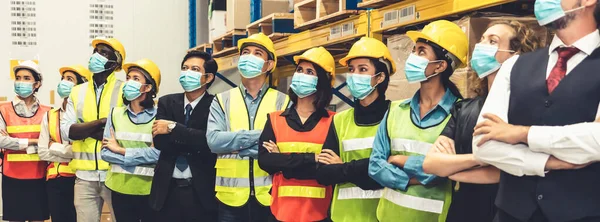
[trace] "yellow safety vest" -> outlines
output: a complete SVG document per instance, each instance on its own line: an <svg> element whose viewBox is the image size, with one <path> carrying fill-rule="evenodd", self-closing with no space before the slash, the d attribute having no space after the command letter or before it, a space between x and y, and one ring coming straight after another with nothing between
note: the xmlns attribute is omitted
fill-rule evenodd
<svg viewBox="0 0 600 222"><path fill-rule="evenodd" d="M97 104L95 87L93 81L88 82L75 86L72 90L70 97L73 103L78 123L84 123L93 121L107 117L112 107L118 107L123 105L122 96L122 90L123 82L117 79L114 73L108 77L100 96L99 104ZM100 157L100 151L102 142L89 137L82 140L78 140L74 141L72 146L74 157L69 165L76 170L108 170L109 166L107 162L103 161Z"/></svg>
<svg viewBox="0 0 600 222"><path fill-rule="evenodd" d="M269 206L271 199L269 192L271 188L272 179L270 175L259 167L258 162L252 158L246 157L242 158L236 153L218 155L216 165L216 179L215 186L216 196L221 202L230 206L237 207L244 205L249 198L252 191L260 203L265 206ZM267 114L273 112L285 109L290 100L288 96L276 90L269 88L264 94L261 100L253 123L249 117L242 90L238 87L225 92L221 93L216 96L229 124L229 131L234 132L242 130L262 130L267 121ZM250 173L251 169L253 172L252 176ZM252 186L255 190L250 190Z"/></svg>
<svg viewBox="0 0 600 222"><path fill-rule="evenodd" d="M107 173L105 184L110 190L120 193L130 195L150 195L152 180L154 173L154 165L148 165L128 167L110 163L111 167ZM153 117L149 122L137 124L132 122L128 115L125 107L114 107L112 113L112 122L116 139L120 146L126 149L147 149L151 147L153 139L152 134L152 126L155 120Z"/></svg>
<svg viewBox="0 0 600 222"><path fill-rule="evenodd" d="M348 182L335 185L333 200L331 206L331 217L333 221L346 222L377 222L376 211L383 190L364 190L352 183ZM355 160L369 158L372 151L372 147L379 123L371 126L360 126L356 125L354 116L355 110L350 109L334 115L334 124L339 143L340 158L345 163Z"/></svg>
<svg viewBox="0 0 600 222"><path fill-rule="evenodd" d="M417 185L408 186L406 191L394 189L384 188L377 210L377 217L381 222L394 221L410 221L445 222L451 201L452 192L451 189L451 182L447 180L436 185L429 186ZM449 114L440 124L426 128L421 128L413 124L411 116L410 104L404 104L398 101L391 104L387 120L387 129L391 144L391 155L423 156L427 154L432 145L440 134L451 117Z"/></svg>
<svg viewBox="0 0 600 222"><path fill-rule="evenodd" d="M50 135L51 140L57 143L61 143L63 142L62 138L60 134L60 109L52 109L47 113L48 123L48 131ZM54 163L50 163L47 169L47 174L46 178L51 179L55 178L59 176L66 177L73 177L76 171L70 167L68 163L52 162Z"/></svg>

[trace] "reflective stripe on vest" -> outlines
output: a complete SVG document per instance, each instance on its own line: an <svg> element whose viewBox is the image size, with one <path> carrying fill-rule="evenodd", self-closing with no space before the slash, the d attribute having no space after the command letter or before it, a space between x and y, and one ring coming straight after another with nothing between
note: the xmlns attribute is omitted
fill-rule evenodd
<svg viewBox="0 0 600 222"><path fill-rule="evenodd" d="M334 196L331 206L331 217L333 221L348 222L377 222L376 212L382 190L363 190L352 183L347 182L335 185ZM335 129L339 143L340 157L344 163L357 160L368 159L371 153L375 135L380 124L369 126L358 126L355 122L354 109L349 109L335 115L333 120Z"/></svg>
<svg viewBox="0 0 600 222"><path fill-rule="evenodd" d="M41 161L38 154L27 154L26 151L19 150L19 151L6 149L4 152L3 167L3 173L5 176L17 179L40 179L45 177L47 164L45 161ZM24 139L38 139L42 121L44 114L51 108L43 105L39 105L38 109L34 115L30 117L21 117L16 113L12 102L0 105L0 114L5 122L6 124L6 130L10 137Z"/></svg>
<svg viewBox="0 0 600 222"><path fill-rule="evenodd" d="M152 178L154 174L154 165L141 165L128 167L110 163L110 168L107 173L105 184L108 188L115 192L130 195L149 195L150 193ZM128 112L126 107L114 107L111 112L111 117L115 138L121 147L128 149L149 149L152 144L152 126L154 122L154 118L146 123L133 123L129 117Z"/></svg>
<svg viewBox="0 0 600 222"><path fill-rule="evenodd" d="M269 192L271 188L271 176L258 166L258 162L248 157L243 158L236 154L219 154L215 167L217 175L215 189L217 198L223 203L229 206L238 207L244 205L247 201L252 191L250 185L250 166L253 170L253 192L258 202L265 206L269 206L271 199ZM276 90L270 88L264 93L257 110L256 114L252 120L248 115L248 111L245 104L244 95L241 88L238 87L219 94L216 97L225 115L228 131L235 132L241 130L260 130L264 127L268 113L285 109L290 99L284 94Z"/></svg>
<svg viewBox="0 0 600 222"><path fill-rule="evenodd" d="M60 109L53 109L47 112L48 124L48 130L50 137L51 141L58 143L62 143L63 142L60 130L60 116L61 112ZM49 164L47 168L47 172L46 179L53 179L59 176L66 177L74 177L75 171L70 167L69 167L68 163L61 163L55 162Z"/></svg>
<svg viewBox="0 0 600 222"><path fill-rule="evenodd" d="M377 216L380 221L397 221L398 215L402 215L402 220L409 221L437 221L441 222L445 221L451 201L451 185L450 181L446 180L438 184L426 186L420 185L409 185L406 191L396 190L385 188L377 210ZM411 119L411 113L410 104L403 104L400 102L393 102L388 113L387 124L387 132L391 142L391 155L397 155L420 156L425 155L442 131L450 118L449 114L440 124L426 128L421 128L414 125Z"/></svg>
<svg viewBox="0 0 600 222"><path fill-rule="evenodd" d="M75 86L72 90L70 97L73 103L78 123L86 123L107 117L112 107L119 107L123 105L122 96L122 88L123 82L117 79L114 73L108 77L102 90L99 101L97 101L96 94L93 81L88 82ZM82 140L73 141L72 147L74 158L69 165L76 170L108 170L109 166L107 162L103 161L100 157L100 153L102 142L89 137Z"/></svg>
<svg viewBox="0 0 600 222"><path fill-rule="evenodd" d="M285 178L281 172L274 174L273 182L271 210L274 216L280 221L320 221L326 218L333 194L333 190L332 186L324 186L320 184L314 179L305 179ZM328 112L329 116L321 118L312 130L305 132L299 132L290 127L287 123L286 117L282 115L283 111L279 111L269 114L271 124L277 145L281 154L300 153L316 154L321 153L322 148L329 130L334 113Z"/></svg>

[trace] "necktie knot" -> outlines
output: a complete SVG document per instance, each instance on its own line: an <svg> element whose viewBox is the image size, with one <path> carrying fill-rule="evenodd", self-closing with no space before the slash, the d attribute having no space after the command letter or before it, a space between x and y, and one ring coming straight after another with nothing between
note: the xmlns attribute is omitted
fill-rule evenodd
<svg viewBox="0 0 600 222"><path fill-rule="evenodd" d="M559 59L565 60L569 60L569 59L580 51L578 48L574 47L563 47L555 49L558 51Z"/></svg>
<svg viewBox="0 0 600 222"><path fill-rule="evenodd" d="M188 114L192 111L192 107L191 104L187 104L185 108L186 113L188 113Z"/></svg>

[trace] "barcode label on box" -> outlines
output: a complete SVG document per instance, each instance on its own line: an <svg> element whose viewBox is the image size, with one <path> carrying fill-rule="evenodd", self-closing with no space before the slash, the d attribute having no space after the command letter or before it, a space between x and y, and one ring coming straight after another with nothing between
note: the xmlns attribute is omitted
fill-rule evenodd
<svg viewBox="0 0 600 222"><path fill-rule="evenodd" d="M415 7L416 6L412 5L401 9L399 13L400 14L399 17L398 22L404 22L411 21L415 19Z"/></svg>
<svg viewBox="0 0 600 222"><path fill-rule="evenodd" d="M381 27L389 26L390 25L397 24L398 22L398 15L399 11L397 10L390 10L392 11L385 12L384 15L384 19L381 24Z"/></svg>
<svg viewBox="0 0 600 222"><path fill-rule="evenodd" d="M349 22L349 23L342 24L342 36L353 35L355 33L354 28L354 24L353 22Z"/></svg>
<svg viewBox="0 0 600 222"><path fill-rule="evenodd" d="M335 25L337 26L334 26L330 28L330 32L329 39L333 39L341 37L342 33L342 27L339 25Z"/></svg>

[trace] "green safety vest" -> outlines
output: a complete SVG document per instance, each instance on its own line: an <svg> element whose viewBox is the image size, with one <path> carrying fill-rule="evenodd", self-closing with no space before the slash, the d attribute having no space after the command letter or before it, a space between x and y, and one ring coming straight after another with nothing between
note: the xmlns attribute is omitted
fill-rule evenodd
<svg viewBox="0 0 600 222"><path fill-rule="evenodd" d="M451 200L451 182L447 180L434 186L412 185L407 187L407 192L395 189L386 188L385 187L377 209L377 217L381 222L390 221L403 221L444 222L446 219ZM432 146L435 141L442 131L450 118L449 114L440 124L426 128L421 128L414 125L411 119L411 113L410 104L402 104L400 100L392 103L389 111L387 121L387 132L391 142L391 155L424 156Z"/></svg>
<svg viewBox="0 0 600 222"><path fill-rule="evenodd" d="M382 190L363 190L352 183L347 182L345 183L337 184L334 191L334 195L331 207L331 216L333 221L340 222L377 222L376 212ZM339 149L341 159L345 163L370 157L374 140L379 124L371 126L360 126L356 125L354 115L354 109L350 109L339 113L334 116L334 125L339 143L340 151Z"/></svg>
<svg viewBox="0 0 600 222"><path fill-rule="evenodd" d="M151 187L152 180L154 173L154 165L149 165L130 167L126 167L116 164L111 163L106 178L105 185L113 191L124 194L131 195L149 195ZM152 129L154 118L150 121L146 123L136 124L131 121L126 111L126 107L115 107L111 114L114 131L114 135L119 145L126 149L146 149L151 147L153 142Z"/></svg>

